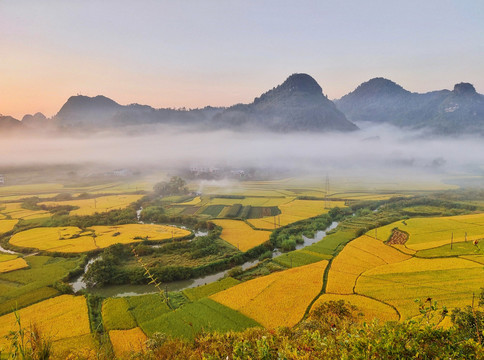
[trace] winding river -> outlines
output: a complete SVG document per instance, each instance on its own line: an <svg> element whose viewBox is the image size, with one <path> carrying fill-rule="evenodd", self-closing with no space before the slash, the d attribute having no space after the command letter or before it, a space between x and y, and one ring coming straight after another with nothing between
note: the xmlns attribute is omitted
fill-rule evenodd
<svg viewBox="0 0 484 360"><path fill-rule="evenodd" d="M107 297L121 297L132 296L155 293L157 292L156 288L152 285L113 285L100 288L88 288L87 292ZM166 283L162 285L169 291L180 291L186 289L208 284L221 279L228 273L229 269L217 273L194 279L185 280ZM325 230L316 232L314 237L310 238L303 236L304 243L296 246L297 250L301 249L322 240L326 236L327 232L336 228L339 222L334 222ZM86 285L82 280L82 275L70 284L76 292L82 289L86 289ZM253 260L240 265L244 271L256 265L261 261L257 260ZM85 272L88 268L98 258L90 259L86 265L84 271ZM282 255L280 251L276 249L273 252L273 258ZM207 232L195 232L195 236L206 236Z"/></svg>

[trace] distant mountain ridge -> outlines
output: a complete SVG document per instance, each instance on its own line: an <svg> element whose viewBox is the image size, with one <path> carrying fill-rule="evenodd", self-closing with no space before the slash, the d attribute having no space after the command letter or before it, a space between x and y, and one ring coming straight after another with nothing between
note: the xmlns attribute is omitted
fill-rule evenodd
<svg viewBox="0 0 484 360"><path fill-rule="evenodd" d="M333 103L324 94L320 85L308 74L295 73L291 75L281 84L255 98L252 103L234 105L227 108L206 107L201 109L172 109L166 108L156 109L150 106L137 104L122 105L102 95L91 97L80 95L70 97L55 116L47 119L43 114L25 115L21 121L9 116L0 116L0 133L30 131L48 133L52 131L80 132L89 133L99 131L116 131L134 133L151 131L152 126L179 126L181 131L206 131L224 129L243 131L264 131L288 133L296 131L322 132L333 131L345 132L357 130L355 123L386 123L405 128L422 130L429 135L484 134L484 96L477 93L471 83L457 83L452 90L431 91L423 94L410 92L394 82L384 78L375 78L361 84L353 91Z"/></svg>
<svg viewBox="0 0 484 360"><path fill-rule="evenodd" d="M389 123L396 126L414 129L423 129L432 134L442 135L461 134L471 133L484 135L484 96L477 93L472 84L466 83L455 84L453 91L447 90L434 91L422 94L409 92L399 85L387 79L381 78L374 78L360 85L356 89L335 102L338 108L347 116L350 121L359 122Z"/></svg>
<svg viewBox="0 0 484 360"><path fill-rule="evenodd" d="M281 132L304 131L349 131L358 129L355 125L348 121L332 102L325 97L319 84L310 76L306 74L292 74L282 84L256 98L252 104L240 104L227 108L206 107L202 109L187 110L183 109L155 109L149 106L136 104L122 105L102 95L91 97L80 95L70 97L53 118L47 119L41 114L25 116L22 122L18 122L20 127L27 125L33 127L42 124L47 128L52 128L68 131L85 130L90 131L114 129L121 132L127 126L131 131L138 125L171 125L187 127L192 130L210 130L219 129L269 131Z"/></svg>

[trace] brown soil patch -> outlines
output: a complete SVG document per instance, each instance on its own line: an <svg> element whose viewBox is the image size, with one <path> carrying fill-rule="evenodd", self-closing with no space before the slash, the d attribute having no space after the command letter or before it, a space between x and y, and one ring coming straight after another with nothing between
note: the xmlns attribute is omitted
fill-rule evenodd
<svg viewBox="0 0 484 360"><path fill-rule="evenodd" d="M397 245L397 244L401 245L405 244L408 239L408 234L397 229L393 229L392 232L392 234L390 238L387 242L388 245Z"/></svg>

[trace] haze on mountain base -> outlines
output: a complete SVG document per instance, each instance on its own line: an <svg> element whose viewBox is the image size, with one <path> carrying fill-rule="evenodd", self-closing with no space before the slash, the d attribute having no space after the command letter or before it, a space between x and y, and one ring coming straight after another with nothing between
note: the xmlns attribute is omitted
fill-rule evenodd
<svg viewBox="0 0 484 360"><path fill-rule="evenodd" d="M285 176L324 175L329 173L333 176L342 175L393 179L429 176L441 179L463 174L482 175L484 144L479 138L470 137L455 139L432 139L419 138L419 134L387 125L378 125L364 128L360 132L342 133L297 133L287 134L243 133L224 130L218 131L185 133L176 128L164 128L158 132L131 136L116 134L100 133L90 137L13 137L2 140L3 153L9 155L0 157L0 168L16 166L71 164L97 166L105 169L134 168L143 172L159 169L172 169L181 171L194 167L211 167L235 169L253 168L276 174L281 173Z"/></svg>

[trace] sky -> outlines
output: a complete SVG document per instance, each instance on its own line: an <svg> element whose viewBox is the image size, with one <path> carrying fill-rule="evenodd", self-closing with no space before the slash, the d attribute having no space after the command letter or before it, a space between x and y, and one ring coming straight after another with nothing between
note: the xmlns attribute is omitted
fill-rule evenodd
<svg viewBox="0 0 484 360"><path fill-rule="evenodd" d="M330 99L338 98L355 89L360 83L379 76L391 79L410 91L419 92L453 88L454 83L471 82L479 93L484 93L484 2L479 0L374 0L370 1L352 0L289 1L275 0L181 0L177 1L121 0L41 0L0 0L0 113L18 118L40 111L49 117L55 115L70 96L80 94L89 96L104 95L122 104L138 103L160 108L223 106L251 102L255 97L281 83L292 73L308 73L316 79Z"/></svg>

